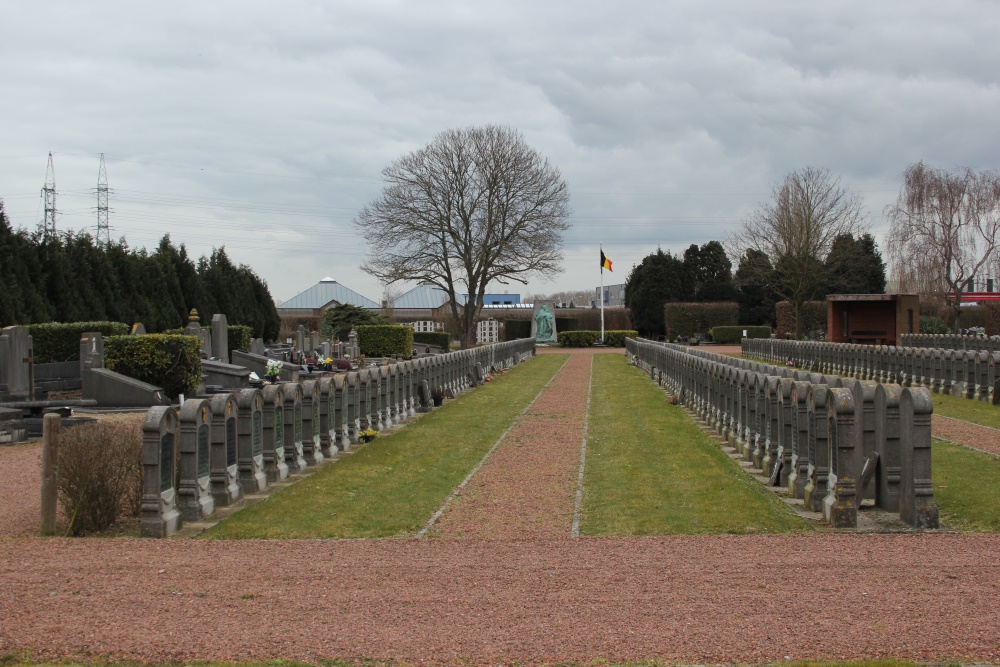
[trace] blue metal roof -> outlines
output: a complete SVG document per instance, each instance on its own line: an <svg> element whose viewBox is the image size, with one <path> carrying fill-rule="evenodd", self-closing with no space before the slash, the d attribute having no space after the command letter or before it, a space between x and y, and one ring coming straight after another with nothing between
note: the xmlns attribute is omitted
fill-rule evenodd
<svg viewBox="0 0 1000 667"><path fill-rule="evenodd" d="M337 304L348 304L371 309L378 309L382 306L378 302L374 301L327 277L315 285L277 306L278 309L315 309L322 308L333 302Z"/></svg>

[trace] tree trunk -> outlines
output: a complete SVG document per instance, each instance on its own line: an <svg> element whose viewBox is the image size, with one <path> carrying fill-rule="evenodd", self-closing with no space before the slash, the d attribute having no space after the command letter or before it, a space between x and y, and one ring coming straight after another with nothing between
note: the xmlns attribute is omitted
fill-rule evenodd
<svg viewBox="0 0 1000 667"><path fill-rule="evenodd" d="M795 340L802 340L803 336L803 325L802 318L803 302L797 300L793 302L793 310L795 322L795 334L794 336Z"/></svg>

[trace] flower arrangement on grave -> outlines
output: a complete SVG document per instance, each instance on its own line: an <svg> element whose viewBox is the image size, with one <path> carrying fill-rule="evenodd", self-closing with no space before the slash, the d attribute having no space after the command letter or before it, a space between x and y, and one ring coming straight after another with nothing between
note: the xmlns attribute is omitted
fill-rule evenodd
<svg viewBox="0 0 1000 667"><path fill-rule="evenodd" d="M368 443L379 437L380 437L380 433L370 427L358 433L358 438L360 442L364 443Z"/></svg>
<svg viewBox="0 0 1000 667"><path fill-rule="evenodd" d="M333 370L335 368L334 364L335 364L334 360L330 357L325 357L322 362L324 370L329 371Z"/></svg>
<svg viewBox="0 0 1000 667"><path fill-rule="evenodd" d="M279 374L283 366L282 362L279 360L272 359L267 361L265 372L265 378L272 382L277 382Z"/></svg>

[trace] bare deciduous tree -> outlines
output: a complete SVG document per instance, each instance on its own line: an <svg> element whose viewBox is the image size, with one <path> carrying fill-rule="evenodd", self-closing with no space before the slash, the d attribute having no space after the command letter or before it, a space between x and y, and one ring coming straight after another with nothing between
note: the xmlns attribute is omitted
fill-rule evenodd
<svg viewBox="0 0 1000 667"><path fill-rule="evenodd" d="M959 308L967 283L996 261L1000 239L1000 175L990 171L976 172L968 168L959 168L952 172L931 167L919 162L908 167L903 174L903 183L896 203L887 207L886 213L891 222L887 248L894 278L899 288L930 292L946 298L951 292L956 332L960 328Z"/></svg>
<svg viewBox="0 0 1000 667"><path fill-rule="evenodd" d="M802 338L803 304L817 296L824 283L823 263L838 235L864 232L866 219L861 198L851 193L826 169L807 167L787 175L783 182L773 187L770 201L759 206L744 223L741 230L727 239L726 243L730 256L741 257L750 249L767 255L773 269L773 275L758 277L767 281L776 294L792 304L795 317L795 338Z"/></svg>
<svg viewBox="0 0 1000 667"><path fill-rule="evenodd" d="M354 224L367 241L368 255L362 269L387 284L403 281L426 281L446 290L463 348L475 344L476 324L488 284L526 283L530 276L552 277L561 271L562 234L569 226L568 189L557 168L528 146L519 132L508 127L488 126L444 131L424 148L402 157L383 170L383 193L360 212ZM470 295L464 306L462 295Z"/></svg>

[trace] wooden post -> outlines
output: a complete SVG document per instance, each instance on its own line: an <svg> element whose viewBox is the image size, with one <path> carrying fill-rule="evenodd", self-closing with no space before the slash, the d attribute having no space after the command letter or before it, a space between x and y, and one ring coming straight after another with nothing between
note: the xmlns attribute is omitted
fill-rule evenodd
<svg viewBox="0 0 1000 667"><path fill-rule="evenodd" d="M61 417L57 414L51 413L45 415L43 421L43 433L40 532L42 536L56 535L56 522L58 479L58 463L59 435L61 424Z"/></svg>

